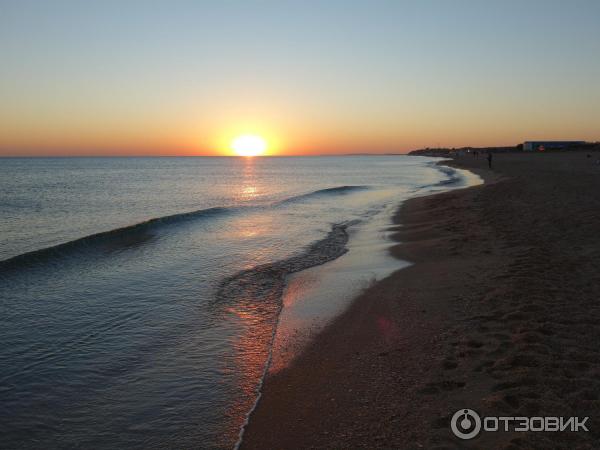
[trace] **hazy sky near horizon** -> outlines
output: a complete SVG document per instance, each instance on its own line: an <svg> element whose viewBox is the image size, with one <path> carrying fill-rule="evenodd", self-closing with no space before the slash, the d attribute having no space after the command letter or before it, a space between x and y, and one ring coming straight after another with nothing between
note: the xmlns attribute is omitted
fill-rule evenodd
<svg viewBox="0 0 600 450"><path fill-rule="evenodd" d="M600 1L350 1L126 1L0 1L0 155L68 154L225 154L230 138L245 132L265 135L273 153L296 154L404 151L427 146L512 145L527 139L567 139L600 140Z"/></svg>

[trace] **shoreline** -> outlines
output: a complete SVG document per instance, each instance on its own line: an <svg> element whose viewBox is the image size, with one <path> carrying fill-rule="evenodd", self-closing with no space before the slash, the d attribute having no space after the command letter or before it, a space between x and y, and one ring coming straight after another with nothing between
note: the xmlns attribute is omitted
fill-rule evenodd
<svg viewBox="0 0 600 450"><path fill-rule="evenodd" d="M329 310L319 310L319 315L311 318L305 315L300 322L305 321L304 326L296 323L291 332L287 329L287 337L279 338L283 341L277 342L282 324L286 322L284 315L284 306L277 317L277 324L274 329L272 342L263 375L260 382L257 396L239 432L239 437L233 449L238 449L242 445L244 433L252 415L259 403L262 395L262 387L266 379L283 368L288 367L295 359L329 323L335 320L367 287L362 283L361 287L351 288L353 292L349 295L340 294L339 287L333 295L337 298ZM378 231L370 230L371 234L380 233L383 229L388 237L384 239L377 235L377 243L371 241L369 247L358 254L363 260L360 264L360 272L368 271L371 285L375 282L373 276L380 280L412 264L401 258L394 256L390 250L397 242L392 238L393 234L392 227L397 225L394 220L402 204L411 199L448 191L433 191L433 192L406 199L397 204L390 207L384 222L376 225ZM286 290L290 283L290 277L300 276L299 280L291 281L292 285L297 282L302 290L306 289L306 283L311 284L311 276L316 276L308 273L316 269L320 270L321 264L288 274L286 278ZM477 177L477 182L473 179L476 175L459 170L455 171L447 166L441 172L451 172L450 182L456 183L456 177L463 178L462 183L472 183L473 187L484 181ZM352 267L352 261L341 262L342 266L335 268L332 272L356 272L357 268ZM380 253L385 254L384 258L390 261L385 263L381 260L373 261L373 256ZM365 235L356 242L346 244L346 248L360 246L365 237ZM344 253L327 263L340 264L339 260L348 255ZM448 190L454 190L467 188L470 186L456 186L451 184ZM435 166L445 166L446 160L431 163ZM446 185L448 181L444 180L431 186ZM364 261L365 255L372 265L366 265ZM328 293L327 286L320 285L319 290L323 289ZM322 274L318 274L321 284L323 283ZM285 291L282 295L282 301L285 302ZM307 281L301 277L308 274ZM341 273L332 276L340 278ZM367 283L367 278L363 277L363 281ZM381 246L384 250L376 249ZM315 302L311 299L308 303ZM321 301L327 301L324 297ZM343 283L342 279L337 281ZM356 279L351 280L356 283Z"/></svg>
<svg viewBox="0 0 600 450"><path fill-rule="evenodd" d="M289 367L282 370L284 372L297 370L297 366L303 364L298 360L303 360L304 354L316 350L317 342L324 335L332 332L331 328L336 328L343 325L337 323L344 321L346 316L357 314L351 312L361 300L368 297L371 290L387 279L413 266L417 261L412 258L412 254L401 247L401 229L406 211L411 209L412 203L416 205L428 198L437 196L452 192L459 192L466 189L482 187L492 179L494 175L482 170L476 169L471 171L483 180L482 184L428 194L403 200L397 207L391 218L391 222L389 230L392 243L388 250L390 255L395 259L411 264L410 266L397 269L389 276L377 282L366 290L355 297L350 303L347 309L337 316L327 325L317 333L295 359ZM278 378L278 373L274 375L268 374L262 383L262 389L244 427L241 431L240 439L235 448L254 448L247 442L247 435L249 428L253 426L253 418L264 399L265 390L270 389L270 378ZM465 169L459 166L454 167L452 159L436 162L436 165L452 167L460 169ZM258 446L265 449L264 445L271 445L262 443ZM295 448L292 443L291 448Z"/></svg>
<svg viewBox="0 0 600 450"><path fill-rule="evenodd" d="M540 200L550 197L538 186L561 182L566 190L550 199L568 207L573 196L582 197L578 182L598 178L579 152L566 155L504 155L493 162L501 169L489 172L482 157L441 163L469 170L487 178L483 185L411 199L403 203L394 217L396 243L390 250L394 256L415 263L376 283L355 299L348 309L317 335L290 367L265 379L261 399L250 418L240 448L372 447L416 448L438 446L460 447L519 448L567 440L572 448L584 448L599 431L585 435L532 433L487 433L470 442L460 441L451 434L448 420L457 409L467 407L490 414L511 415L581 415L599 406L600 383L589 381L600 373L596 350L586 346L582 335L543 328L558 328L561 315L544 304L544 292L552 281L548 274L547 254L554 242L534 228L532 236L542 238L532 247L529 227L536 226L544 215L553 216L558 212ZM581 352L586 353L580 376L589 383L572 397L581 405L578 412L569 401L572 392L544 394L549 388L545 378L549 369L558 380L567 377L560 365L551 366L565 343L577 340L576 355L566 359L576 365ZM600 283L582 292L579 277L572 289L579 289L581 302L588 306ZM587 190L581 206L595 202ZM600 217L587 214L586 219L598 226ZM558 411L556 398L563 396L565 405ZM553 284L551 291L561 297L561 287ZM587 276L591 278L594 260L590 259ZM583 237L589 240L594 235L592 226ZM537 257L533 262L526 256L533 251ZM536 264L545 272L538 276ZM531 277L522 287L519 282Z"/></svg>

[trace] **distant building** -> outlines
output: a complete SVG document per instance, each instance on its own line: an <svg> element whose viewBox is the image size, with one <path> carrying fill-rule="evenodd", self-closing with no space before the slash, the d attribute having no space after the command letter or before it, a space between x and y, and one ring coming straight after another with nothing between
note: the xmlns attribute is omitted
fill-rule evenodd
<svg viewBox="0 0 600 450"><path fill-rule="evenodd" d="M583 141L527 141L523 143L523 151L533 151L555 149L562 149L567 148L571 146L576 146L581 145L586 143Z"/></svg>

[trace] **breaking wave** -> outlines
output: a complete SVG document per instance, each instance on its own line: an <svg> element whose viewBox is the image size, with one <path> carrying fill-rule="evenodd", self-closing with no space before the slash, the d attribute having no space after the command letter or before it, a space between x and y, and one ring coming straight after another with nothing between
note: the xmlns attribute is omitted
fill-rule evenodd
<svg viewBox="0 0 600 450"><path fill-rule="evenodd" d="M255 297L265 299L280 298L283 289L285 277L290 274L301 271L314 266L321 265L342 255L347 251L346 245L349 239L347 228L359 222L357 220L333 225L331 230L324 238L309 245L303 253L277 262L257 266L240 272L224 280L217 293L217 302L225 304L230 300L237 300L242 293L245 297L250 293Z"/></svg>
<svg viewBox="0 0 600 450"><path fill-rule="evenodd" d="M441 172L448 177L448 178L437 183L433 186L450 186L458 183L463 181L463 178L458 171L448 166L444 166L436 165L435 167Z"/></svg>

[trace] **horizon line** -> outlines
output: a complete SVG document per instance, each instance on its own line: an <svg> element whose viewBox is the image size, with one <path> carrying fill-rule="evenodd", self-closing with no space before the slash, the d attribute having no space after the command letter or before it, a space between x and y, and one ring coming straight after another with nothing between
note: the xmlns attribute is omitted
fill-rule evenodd
<svg viewBox="0 0 600 450"><path fill-rule="evenodd" d="M358 153L342 153L338 154L334 153L312 154L290 154L268 155L245 156L235 155L196 155L182 154L164 155L140 154L128 155L84 154L64 155L60 154L52 155L0 155L0 158L172 158L176 157L181 158L272 158L295 157L325 157L348 156L394 156L407 155L415 149L404 152L368 153L364 152Z"/></svg>

